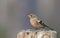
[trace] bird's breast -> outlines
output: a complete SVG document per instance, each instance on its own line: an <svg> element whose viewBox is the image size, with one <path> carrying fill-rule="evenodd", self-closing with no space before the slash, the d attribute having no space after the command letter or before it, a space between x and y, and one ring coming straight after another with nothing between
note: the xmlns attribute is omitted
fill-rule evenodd
<svg viewBox="0 0 60 38"><path fill-rule="evenodd" d="M34 20L30 20L30 22L32 25L36 25L36 21Z"/></svg>
<svg viewBox="0 0 60 38"><path fill-rule="evenodd" d="M31 25L36 28L44 27L44 26L40 24L37 20L30 20Z"/></svg>
<svg viewBox="0 0 60 38"><path fill-rule="evenodd" d="M35 20L30 20L31 25L36 28L40 28L40 24Z"/></svg>

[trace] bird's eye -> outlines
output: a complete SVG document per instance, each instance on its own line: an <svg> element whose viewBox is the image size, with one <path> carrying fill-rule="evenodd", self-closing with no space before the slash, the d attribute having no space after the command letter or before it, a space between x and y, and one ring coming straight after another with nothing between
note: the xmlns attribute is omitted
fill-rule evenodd
<svg viewBox="0 0 60 38"><path fill-rule="evenodd" d="M29 32L26 33L29 35Z"/></svg>
<svg viewBox="0 0 60 38"><path fill-rule="evenodd" d="M31 17L33 16L31 15L30 15Z"/></svg>

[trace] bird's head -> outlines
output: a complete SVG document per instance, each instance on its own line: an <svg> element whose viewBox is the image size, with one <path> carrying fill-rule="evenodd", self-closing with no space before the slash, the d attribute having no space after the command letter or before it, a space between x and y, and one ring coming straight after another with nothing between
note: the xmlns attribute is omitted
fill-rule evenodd
<svg viewBox="0 0 60 38"><path fill-rule="evenodd" d="M29 14L28 17L31 19L36 18L38 17L34 14Z"/></svg>

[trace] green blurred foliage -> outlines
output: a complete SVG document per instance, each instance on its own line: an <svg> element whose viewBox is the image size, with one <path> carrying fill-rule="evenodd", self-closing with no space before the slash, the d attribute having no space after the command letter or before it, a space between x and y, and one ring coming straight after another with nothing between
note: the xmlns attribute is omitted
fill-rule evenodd
<svg viewBox="0 0 60 38"><path fill-rule="evenodd" d="M2 27L0 24L0 38L6 38L6 31L7 31L5 27Z"/></svg>

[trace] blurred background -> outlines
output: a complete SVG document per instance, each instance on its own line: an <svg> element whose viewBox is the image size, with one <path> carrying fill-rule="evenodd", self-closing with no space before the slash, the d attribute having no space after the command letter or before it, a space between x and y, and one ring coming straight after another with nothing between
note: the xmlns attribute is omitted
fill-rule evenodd
<svg viewBox="0 0 60 38"><path fill-rule="evenodd" d="M0 0L0 38L17 38L16 35L17 37L17 33L21 31L21 30L32 29L34 28L31 26L29 22L29 18L26 16L31 13L31 12L35 14L40 18L38 19L42 19L44 23L55 29L58 33L57 36L57 38L60 38L60 0Z"/></svg>

